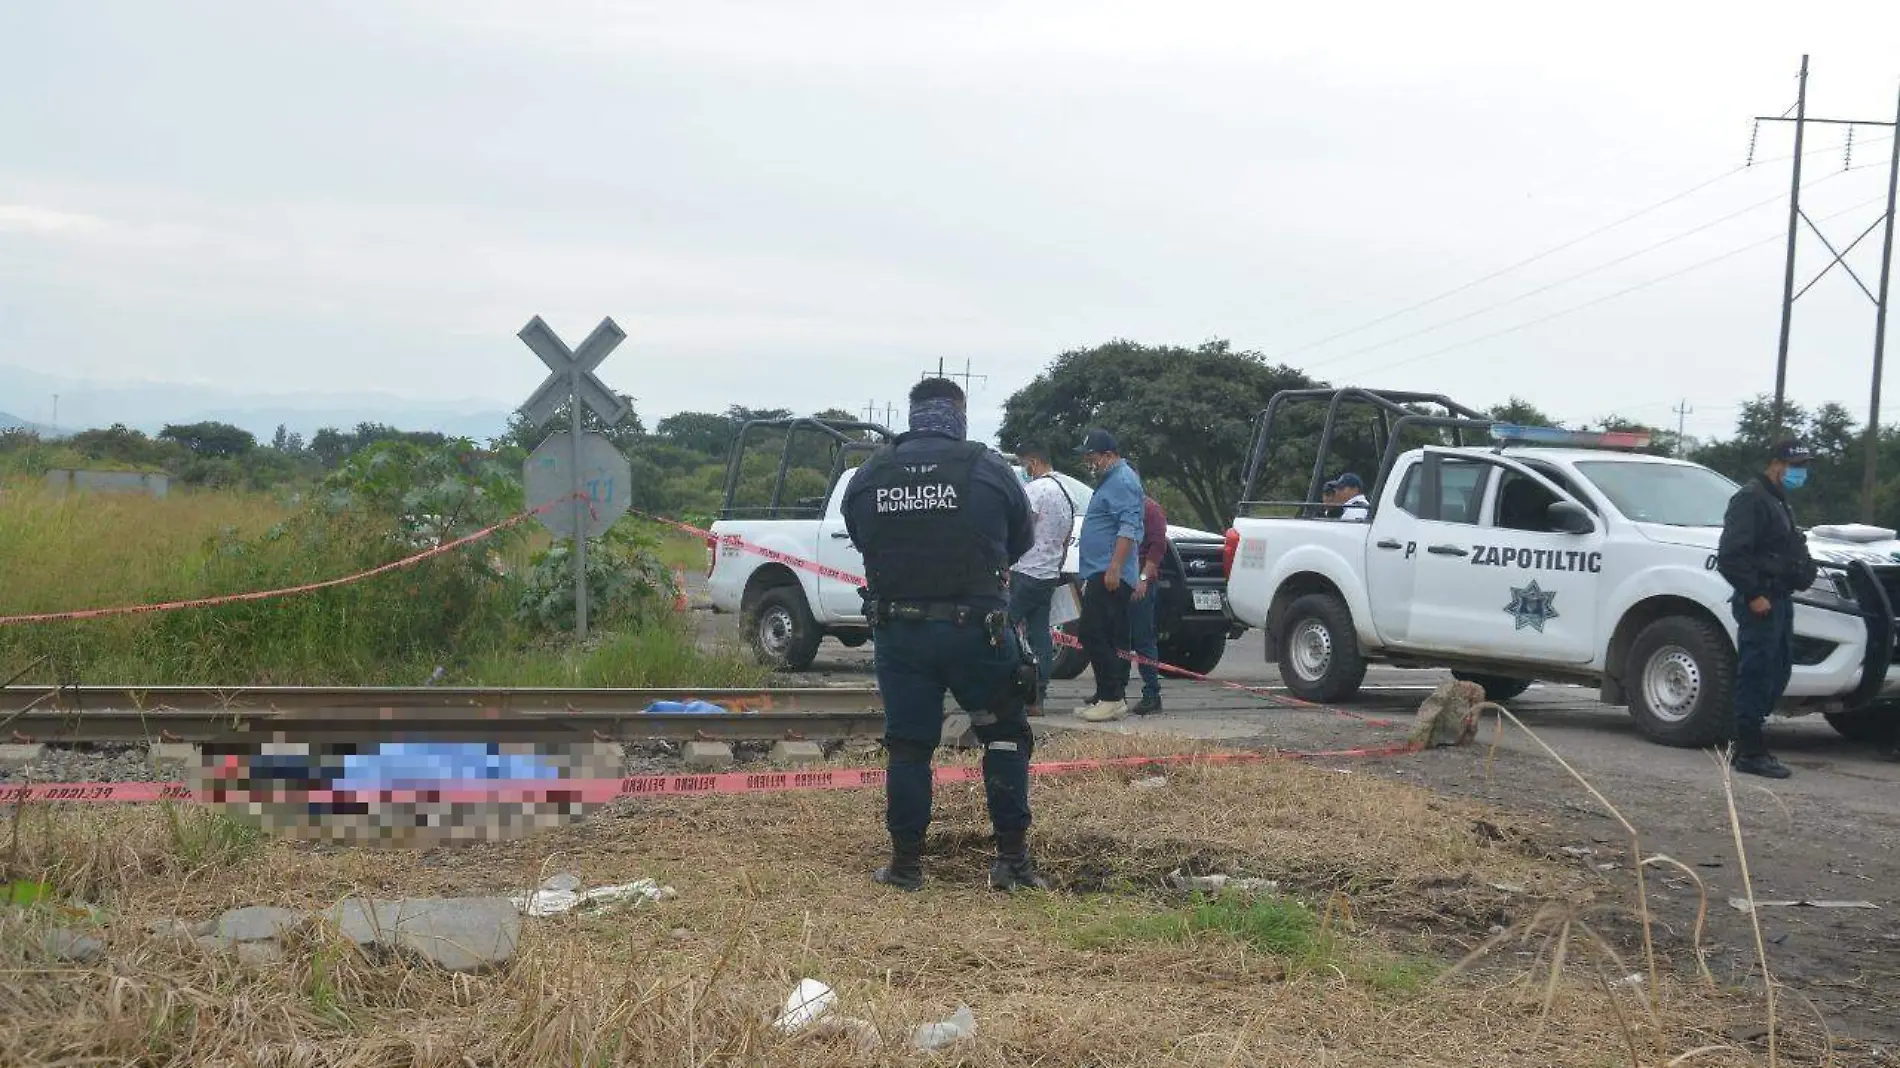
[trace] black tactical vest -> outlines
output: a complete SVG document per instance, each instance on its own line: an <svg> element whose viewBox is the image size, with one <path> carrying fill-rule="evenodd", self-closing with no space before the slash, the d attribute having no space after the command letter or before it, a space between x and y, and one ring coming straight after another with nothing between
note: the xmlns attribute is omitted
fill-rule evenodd
<svg viewBox="0 0 1900 1068"><path fill-rule="evenodd" d="M983 444L964 442L938 460L906 463L891 446L878 450L854 475L846 503L868 496L868 514L858 522L858 547L863 556L868 587L874 597L884 601L952 601L975 596L994 596L1002 591L1002 572L1007 565L973 521L971 510L972 471L987 451Z"/></svg>

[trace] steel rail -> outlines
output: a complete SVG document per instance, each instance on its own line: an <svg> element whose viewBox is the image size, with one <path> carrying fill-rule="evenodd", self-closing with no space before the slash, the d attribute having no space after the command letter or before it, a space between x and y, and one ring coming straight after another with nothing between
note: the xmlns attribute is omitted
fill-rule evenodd
<svg viewBox="0 0 1900 1068"><path fill-rule="evenodd" d="M0 740L31 742L196 742L271 735L361 740L424 737L442 739L613 741L756 740L874 736L882 730L881 700L875 688L721 689L357 687L77 687L0 687ZM696 700L722 706L724 713L646 712L654 702Z"/></svg>

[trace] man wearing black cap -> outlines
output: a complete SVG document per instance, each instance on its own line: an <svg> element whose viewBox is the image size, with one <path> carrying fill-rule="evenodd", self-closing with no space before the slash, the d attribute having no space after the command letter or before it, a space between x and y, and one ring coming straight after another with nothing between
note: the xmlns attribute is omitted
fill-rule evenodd
<svg viewBox="0 0 1900 1068"><path fill-rule="evenodd" d="M973 731L984 746L981 771L998 854L989 876L994 889L1048 888L1028 856L1029 764L1034 740L1024 711L1036 690L1033 665L1024 658L1006 614L1005 573L1033 545L1032 513L1020 482L1001 457L982 444L968 442L964 392L949 379L930 378L911 389L909 431L872 455L853 476L842 503L847 532L863 556L867 586L861 593L873 627L878 685L885 704L886 824L892 845L891 860L872 876L881 884L912 892L923 887L922 848L932 809L932 756L942 737L945 690L970 714Z"/></svg>
<svg viewBox="0 0 1900 1068"><path fill-rule="evenodd" d="M1327 504L1339 509L1339 518L1349 521L1363 522L1368 520L1370 503L1364 494L1363 483L1356 474L1347 471L1323 486L1323 499Z"/></svg>
<svg viewBox="0 0 1900 1068"><path fill-rule="evenodd" d="M1738 660L1734 691L1734 769L1744 773L1779 779L1789 778L1792 772L1767 751L1762 725L1784 694L1792 673L1793 594L1813 584L1818 573L1788 501L1787 492L1805 485L1810 454L1799 441L1785 440L1775 444L1767 469L1735 492L1728 505L1717 554L1717 570L1735 591L1730 606L1738 626Z"/></svg>

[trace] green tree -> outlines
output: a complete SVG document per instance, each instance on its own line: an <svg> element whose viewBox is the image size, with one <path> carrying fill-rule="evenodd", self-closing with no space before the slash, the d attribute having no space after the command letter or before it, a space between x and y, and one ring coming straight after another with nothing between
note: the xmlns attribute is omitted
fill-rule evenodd
<svg viewBox="0 0 1900 1068"><path fill-rule="evenodd" d="M1504 403L1491 406L1484 411L1490 418L1506 423L1523 426L1552 427L1560 427L1560 423L1528 401L1513 395Z"/></svg>
<svg viewBox="0 0 1900 1068"><path fill-rule="evenodd" d="M723 459L729 451L737 432L738 425L729 414L687 411L664 417L655 425L655 437L666 444L711 458Z"/></svg>
<svg viewBox="0 0 1900 1068"><path fill-rule="evenodd" d="M1195 348L1144 345L1119 339L1094 348L1066 352L1056 357L1047 370L1007 400L999 440L1009 450L1035 443L1049 447L1057 461L1074 469L1073 451L1089 428L1109 429L1148 478L1161 479L1180 493L1203 526L1223 530L1232 518L1253 433L1253 419L1281 389L1310 387L1314 382L1296 369L1268 365L1258 353L1234 351L1225 340L1210 341ZM1309 440L1306 464L1312 463Z"/></svg>
<svg viewBox="0 0 1900 1068"><path fill-rule="evenodd" d="M207 421L192 424L166 425L158 435L162 439L175 442L200 457L215 458L236 457L256 448L256 439L250 432L226 423Z"/></svg>
<svg viewBox="0 0 1900 1068"><path fill-rule="evenodd" d="M514 446L530 452L550 434L566 432L570 425L569 403L564 401L556 407L553 417L545 424L537 427L519 410L512 412L502 436L495 440L499 446ZM589 407L582 406L581 421L583 432L601 433L623 452L627 452L647 439L646 429L633 407L633 397L620 393L619 398L628 406L628 414L612 427L607 426Z"/></svg>

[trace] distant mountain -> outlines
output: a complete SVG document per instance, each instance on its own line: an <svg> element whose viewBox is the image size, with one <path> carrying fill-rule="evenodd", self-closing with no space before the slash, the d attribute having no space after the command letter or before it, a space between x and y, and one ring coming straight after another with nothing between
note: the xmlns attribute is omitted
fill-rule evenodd
<svg viewBox="0 0 1900 1068"><path fill-rule="evenodd" d="M0 365L0 398L48 398L57 393L61 427L71 429L109 426L117 422L153 434L167 424L219 421L243 427L261 439L269 439L279 424L308 438L325 425L346 430L361 422L381 422L405 430L428 430L485 440L501 434L510 414L482 401L427 402L376 392L281 394L246 394L194 385L160 382L83 382ZM27 419L0 414L0 424L34 425Z"/></svg>
<svg viewBox="0 0 1900 1068"><path fill-rule="evenodd" d="M16 416L4 411L0 411L0 431L15 430L27 430L36 432L45 437L57 436L57 431L53 428Z"/></svg>

